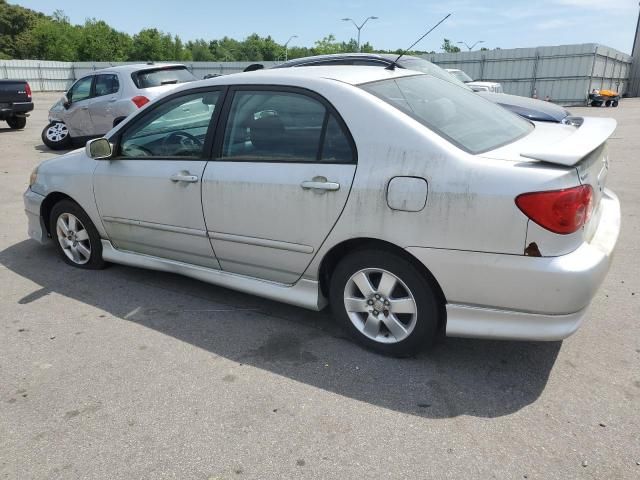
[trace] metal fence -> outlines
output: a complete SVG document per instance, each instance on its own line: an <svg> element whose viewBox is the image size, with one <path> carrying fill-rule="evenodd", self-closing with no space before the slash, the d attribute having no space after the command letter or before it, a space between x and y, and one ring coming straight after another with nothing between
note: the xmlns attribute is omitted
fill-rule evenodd
<svg viewBox="0 0 640 480"><path fill-rule="evenodd" d="M423 57L444 68L460 69L476 80L500 82L506 93L530 97L535 95L539 98L550 97L554 102L567 105L584 104L588 93L594 88L618 90L621 94L627 91L631 60L631 56L605 46L594 44L581 44L550 47L524 48L454 53L430 54Z"/></svg>
<svg viewBox="0 0 640 480"><path fill-rule="evenodd" d="M474 79L501 82L506 93L530 97L535 95L539 98L550 97L554 102L567 105L584 104L588 92L595 88L613 89L623 93L628 91L631 57L612 48L595 44L581 44L550 47L527 48L424 55L425 58L444 68L457 68L463 70ZM0 60L0 78L27 79L34 91L64 91L78 78L94 70L126 63L92 62L62 62L27 60ZM239 72L254 62L189 62L184 63L198 79L208 74L225 74ZM277 62L260 62L268 68Z"/></svg>
<svg viewBox="0 0 640 480"><path fill-rule="evenodd" d="M65 62L30 60L0 60L0 79L23 79L28 81L33 91L63 91L68 89L75 80L93 71L112 66L141 63L139 62ZM182 62L196 77L200 79L209 74L215 74L220 75L241 72L248 66L255 62ZM277 62L259 62L268 68Z"/></svg>

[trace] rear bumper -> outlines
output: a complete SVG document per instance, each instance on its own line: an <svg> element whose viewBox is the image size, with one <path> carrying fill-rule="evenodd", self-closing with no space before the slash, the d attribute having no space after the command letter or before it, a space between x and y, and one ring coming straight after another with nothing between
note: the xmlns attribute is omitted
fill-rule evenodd
<svg viewBox="0 0 640 480"><path fill-rule="evenodd" d="M28 220L28 236L42 244L45 244L49 239L44 222L40 214L42 203L45 197L34 192L29 187L23 195L25 210Z"/></svg>
<svg viewBox="0 0 640 480"><path fill-rule="evenodd" d="M32 102L17 102L11 104L7 107L0 108L0 118L8 118L15 115L22 115L33 110L34 106Z"/></svg>
<svg viewBox="0 0 640 480"><path fill-rule="evenodd" d="M618 199L611 191L605 190L601 205L602 211L597 229L591 241L583 244L575 251L563 256L538 258L524 256L442 250L413 247L406 249L419 259L433 274L439 283L447 300L447 335L492 338L542 340L557 340L571 335L579 326L593 297L607 274L620 230L620 207Z"/></svg>

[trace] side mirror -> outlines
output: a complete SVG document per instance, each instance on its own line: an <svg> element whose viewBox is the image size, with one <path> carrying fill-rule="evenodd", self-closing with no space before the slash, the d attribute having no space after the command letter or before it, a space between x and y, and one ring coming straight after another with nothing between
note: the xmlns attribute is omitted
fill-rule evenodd
<svg viewBox="0 0 640 480"><path fill-rule="evenodd" d="M71 103L71 102L67 95L65 93L62 98L64 108L67 109L70 107Z"/></svg>
<svg viewBox="0 0 640 480"><path fill-rule="evenodd" d="M107 159L111 157L113 153L113 149L111 144L105 137L90 140L86 143L85 150L86 155L91 158L97 160Z"/></svg>

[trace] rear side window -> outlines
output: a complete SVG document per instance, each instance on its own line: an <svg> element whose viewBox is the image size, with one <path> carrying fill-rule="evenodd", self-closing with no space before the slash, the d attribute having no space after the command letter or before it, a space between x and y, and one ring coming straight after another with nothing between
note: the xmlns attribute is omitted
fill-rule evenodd
<svg viewBox="0 0 640 480"><path fill-rule="evenodd" d="M96 75L95 86L95 96L97 97L101 96L108 95L118 92L119 88L119 81L117 75L113 74L102 74Z"/></svg>
<svg viewBox="0 0 640 480"><path fill-rule="evenodd" d="M315 162L338 163L351 163L356 160L350 140L332 113L319 101L306 95L292 92L264 91L237 91L234 96L225 133L222 154L222 160L307 163Z"/></svg>
<svg viewBox="0 0 640 480"><path fill-rule="evenodd" d="M512 142L527 134L533 129L533 125L520 117L468 90L429 75L412 76L386 80L360 85L363 89L376 96L410 116L450 142L472 154L476 154L491 150Z"/></svg>
<svg viewBox="0 0 640 480"><path fill-rule="evenodd" d="M166 67L142 70L132 73L132 78L135 85L141 89L155 87L172 84L183 83L197 80L184 66L178 66L176 67Z"/></svg>

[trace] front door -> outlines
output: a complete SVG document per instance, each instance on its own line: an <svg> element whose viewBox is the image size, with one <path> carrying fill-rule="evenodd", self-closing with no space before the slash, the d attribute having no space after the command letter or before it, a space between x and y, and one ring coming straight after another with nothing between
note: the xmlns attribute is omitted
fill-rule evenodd
<svg viewBox="0 0 640 480"><path fill-rule="evenodd" d="M220 268L208 239L201 203L201 180L206 164L220 91L210 89L192 93L175 94L147 111L124 128L116 140L116 157L100 162L94 174L94 191L99 212L110 241L119 249L212 268Z"/></svg>
<svg viewBox="0 0 640 480"><path fill-rule="evenodd" d="M208 164L203 177L203 207L209 235L223 270L288 284L296 283L338 220L348 197L356 167L356 151L351 136L335 110L323 99L304 90L292 89L237 87L224 109L227 119L224 134L216 149L217 158Z"/></svg>
<svg viewBox="0 0 640 480"><path fill-rule="evenodd" d="M92 92L93 74L79 79L71 88L67 93L68 105L62 113L62 118L68 129L71 137L83 137L92 135L93 127L89 111L89 107L91 100Z"/></svg>

